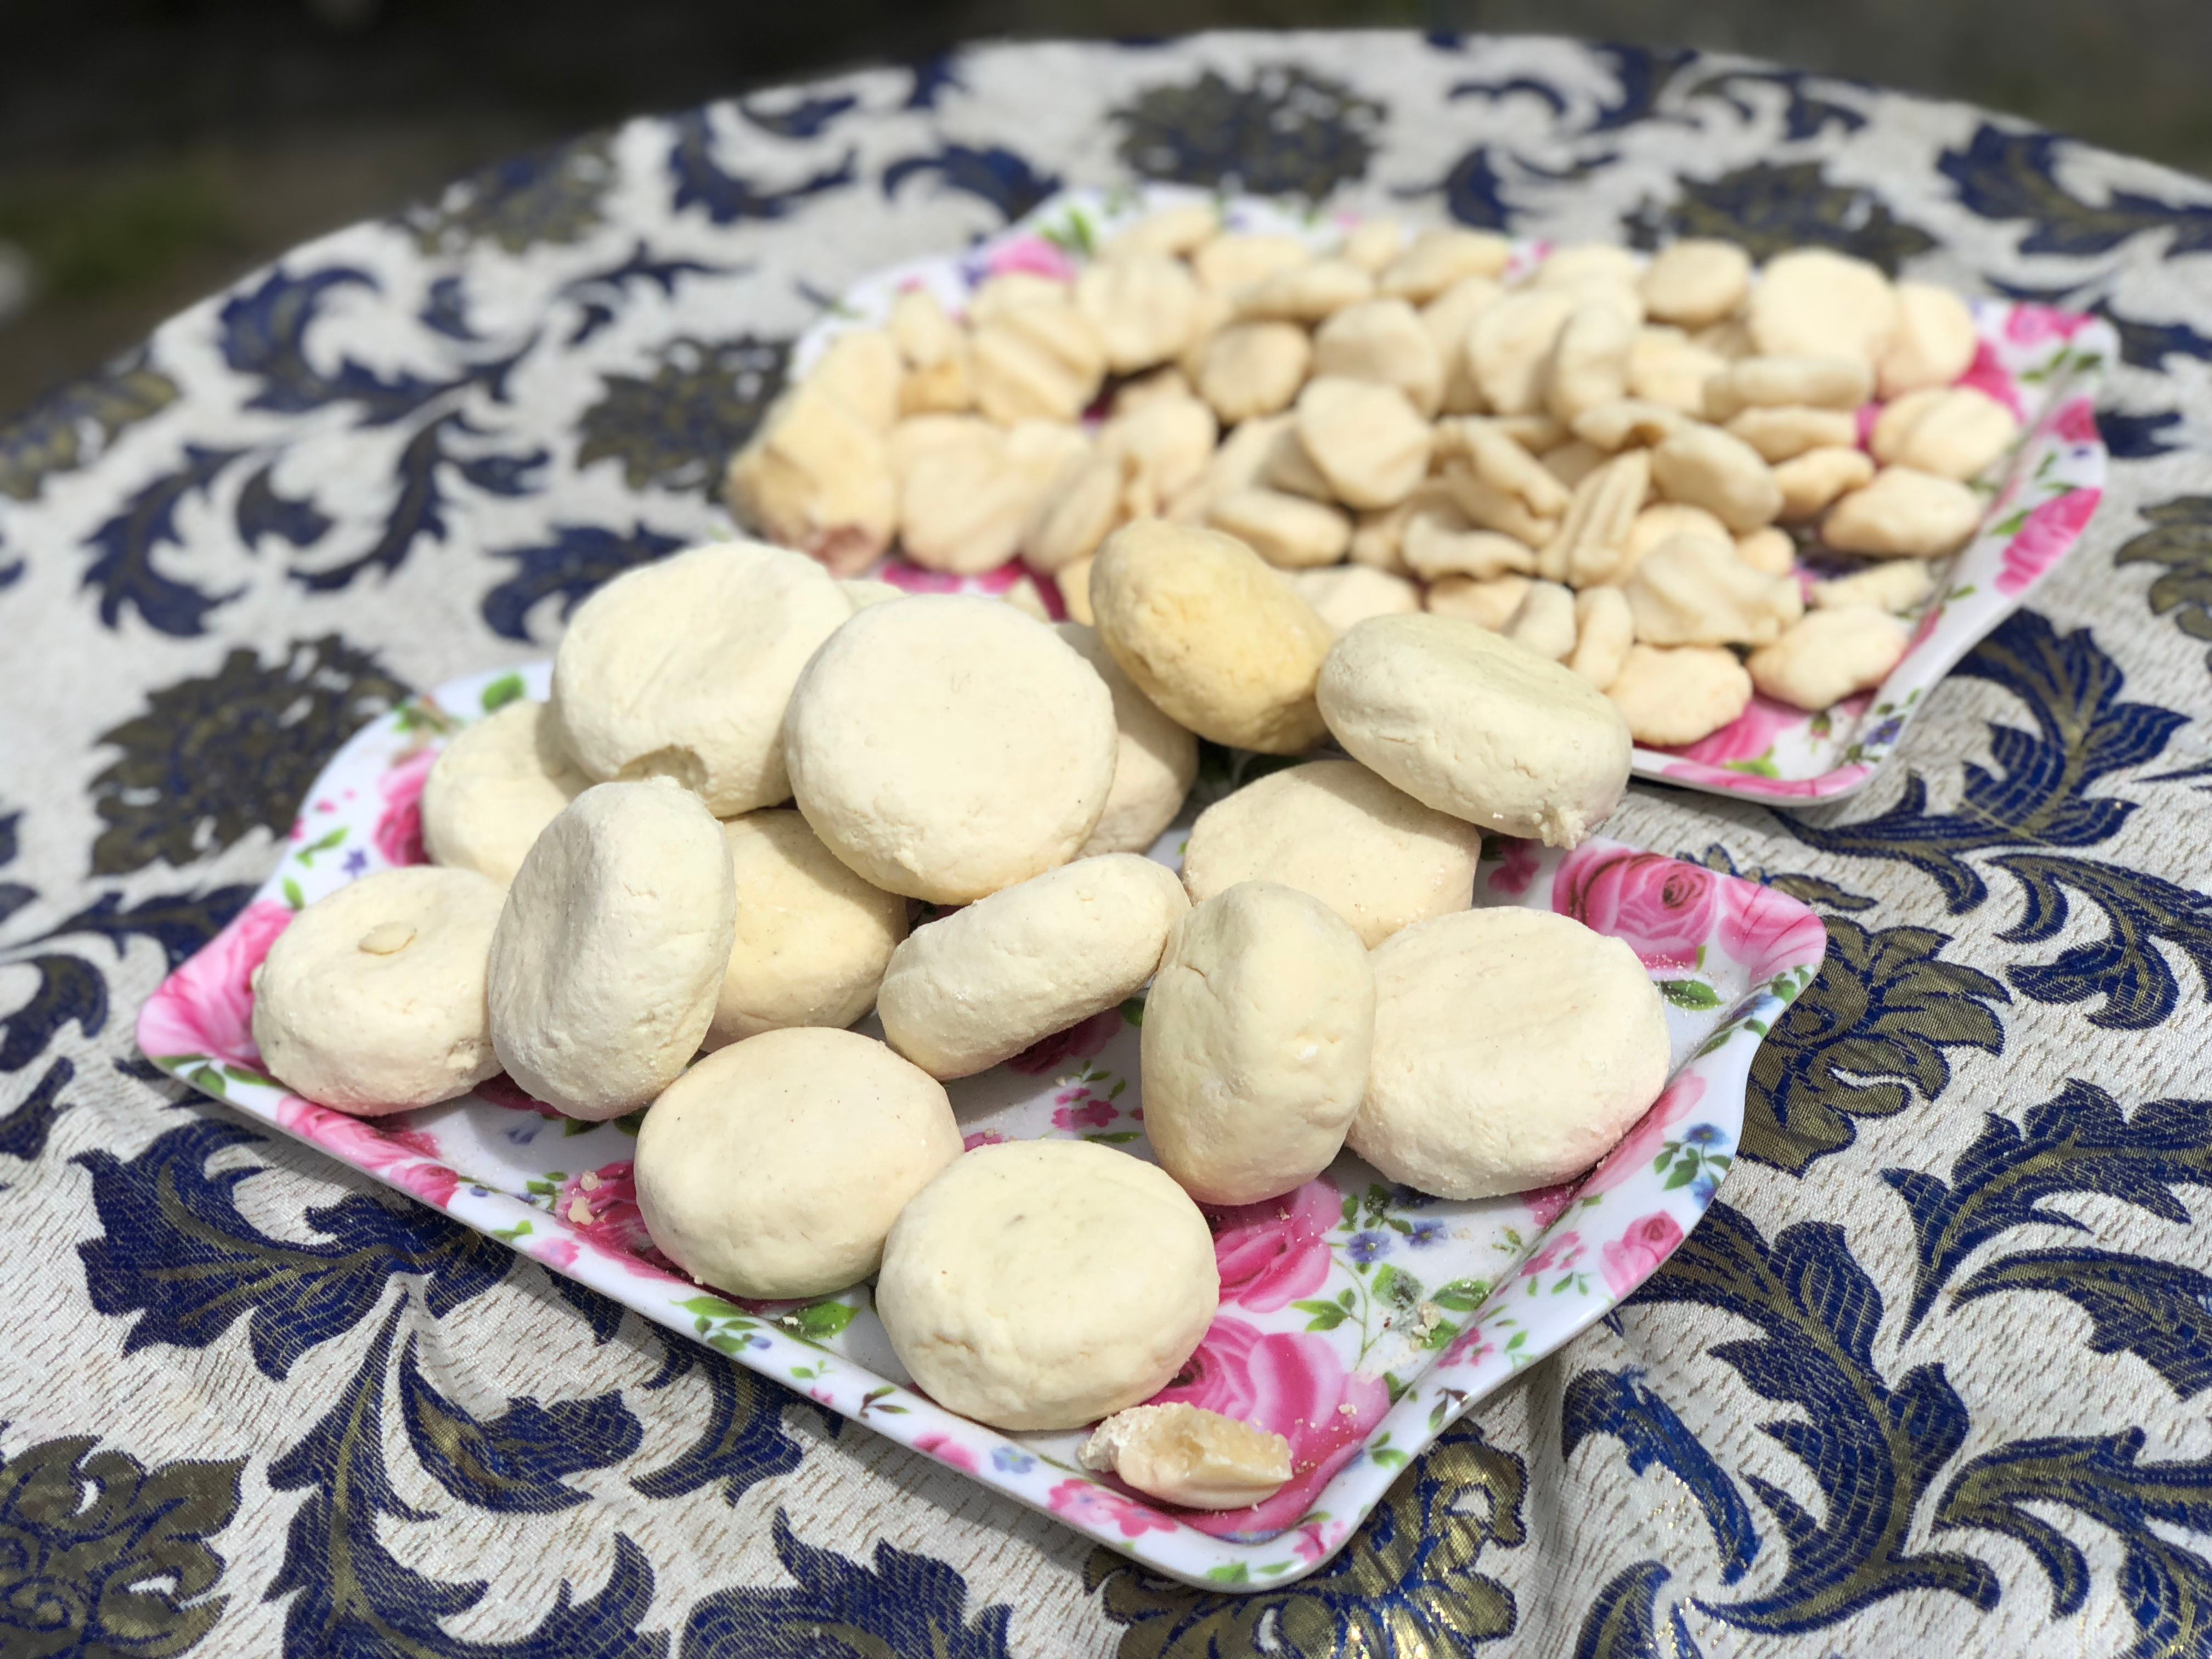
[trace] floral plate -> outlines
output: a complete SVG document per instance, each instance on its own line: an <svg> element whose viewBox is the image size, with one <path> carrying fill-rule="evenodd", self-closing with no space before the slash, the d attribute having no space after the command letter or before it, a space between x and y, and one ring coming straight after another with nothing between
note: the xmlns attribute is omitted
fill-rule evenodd
<svg viewBox="0 0 2212 1659"><path fill-rule="evenodd" d="M1942 584L1917 615L1907 652L1878 690L1813 715L1759 696L1733 724L1682 750L1636 749L1636 775L1723 794L1764 799L1779 805L1833 799L1861 787L1894 750L1926 693L1973 647L2013 611L2079 538L2100 500L2109 459L2094 421L2094 397L2118 343L2106 320L2034 304L1984 300L1973 302L1981 348L1960 384L1976 386L2009 407L2020 420L2022 436L1975 484L1990 501L1977 536L1948 564ZM1318 247L1332 244L1355 216L1303 214L1268 200L1214 198L1186 187L1155 185L1135 190L1073 189L1054 196L1013 226L965 251L890 266L857 283L797 343L793 374L804 374L836 334L883 324L899 291L925 286L957 315L986 277L1013 270L1068 277L1113 234L1164 206L1215 200L1231 228L1301 235ZM879 575L915 589L1002 591L1024 574L1019 564L964 580L920 570L895 557ZM1513 270L1526 269L1548 252L1548 243L1521 244ZM1862 411L1861 438L1870 429L1873 408Z"/></svg>
<svg viewBox="0 0 2212 1659"><path fill-rule="evenodd" d="M1285 1200L1212 1213L1222 1285L1221 1310L1197 1353L1161 1398L1207 1405L1283 1431L1293 1443L1297 1478L1263 1504L1215 1516L1164 1510L1076 1465L1077 1433L1004 1435L944 1411L909 1389L863 1287L804 1304L746 1303L716 1295L673 1272L645 1236L630 1181L634 1120L590 1125L563 1119L500 1077L459 1101L374 1121L349 1116L292 1096L261 1073L250 1031L252 972L297 909L368 872L422 861L416 798L438 750L461 726L518 696L548 694L549 666L458 681L362 730L311 788L284 860L250 905L154 993L137 1024L139 1046L164 1071L622 1303L1171 1577L1198 1585L1253 1588L1296 1580L1334 1555L1410 1458L1514 1371L1556 1349L1640 1285L1698 1222L1735 1152L1751 1060L1770 1024L1817 973L1826 935L1814 913L1771 888L1602 841L1566 854L1506 841L1478 873L1476 902L1560 909L1635 945L1668 997L1675 1067L1667 1091L1619 1148L1583 1182L1483 1203L1443 1202L1389 1185L1351 1155ZM969 1146L1010 1138L1078 1135L1143 1155L1135 1003L1099 1016L951 1091ZM1173 865L1183 832L1170 830L1154 854Z"/></svg>

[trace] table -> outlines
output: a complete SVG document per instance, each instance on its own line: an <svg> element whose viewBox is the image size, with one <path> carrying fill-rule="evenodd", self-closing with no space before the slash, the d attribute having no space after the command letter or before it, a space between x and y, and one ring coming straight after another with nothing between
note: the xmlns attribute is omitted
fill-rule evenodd
<svg viewBox="0 0 2212 1659"><path fill-rule="evenodd" d="M1208 36L1172 45L996 46L639 121L485 171L417 211L317 241L164 325L144 349L1 426L0 1201L10 1288L0 1322L0 1648L11 1654L921 1655L1442 1655L2212 1652L2212 1247L2195 1224L2212 1171L2212 495L2193 453L2212 417L2212 186L1961 106L1691 52L1382 33ZM2117 461L2111 495L2069 563L1939 691L1890 772L1858 799L1801 816L1641 786L1607 832L1768 879L1820 908L1832 933L1826 969L1760 1054L1742 1157L1704 1227L1626 1309L1492 1401L1420 1462L1331 1569L1282 1591L1213 1597L1163 1583L338 1170L153 1079L129 1040L138 1002L241 904L336 743L412 687L535 656L595 582L722 525L708 489L780 382L792 336L854 275L993 229L1056 186L1140 175L1568 239L1730 235L1761 252L1819 241L1950 283L2100 311L2124 342L2101 422Z"/></svg>

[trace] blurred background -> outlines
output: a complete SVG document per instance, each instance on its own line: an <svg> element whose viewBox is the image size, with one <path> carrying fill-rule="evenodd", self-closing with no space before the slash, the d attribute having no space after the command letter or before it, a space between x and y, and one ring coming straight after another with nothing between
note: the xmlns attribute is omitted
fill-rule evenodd
<svg viewBox="0 0 2212 1659"><path fill-rule="evenodd" d="M1155 35L1210 27L1385 27L1546 33L1735 51L2006 109L2116 149L2212 174L2212 3L2200 0L0 0L0 416L129 344L164 316L302 239L423 197L471 167L624 116L871 61L913 59L965 40L996 36Z"/></svg>

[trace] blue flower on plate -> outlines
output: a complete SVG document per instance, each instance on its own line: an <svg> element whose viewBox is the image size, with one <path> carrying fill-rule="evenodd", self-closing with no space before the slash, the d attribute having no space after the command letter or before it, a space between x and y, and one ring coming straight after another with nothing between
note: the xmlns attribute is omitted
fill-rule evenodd
<svg viewBox="0 0 2212 1659"><path fill-rule="evenodd" d="M366 851L359 847L346 853L342 865L346 874L351 877L358 877L366 872L368 861Z"/></svg>
<svg viewBox="0 0 2212 1659"><path fill-rule="evenodd" d="M992 1461L994 1467L1003 1472L1012 1474L1025 1474L1035 1467L1036 1458L1011 1445L1002 1444L993 1449Z"/></svg>
<svg viewBox="0 0 2212 1659"><path fill-rule="evenodd" d="M1860 740L1862 746L1870 748L1887 745L1895 742L1904 725L1902 716L1893 716L1881 722Z"/></svg>
<svg viewBox="0 0 2212 1659"><path fill-rule="evenodd" d="M1712 1174L1701 1173L1691 1182L1690 1190L1693 1201L1702 1206L1710 1204L1717 1190L1717 1180Z"/></svg>
<svg viewBox="0 0 2212 1659"><path fill-rule="evenodd" d="M1403 1210L1416 1210L1427 1207L1437 1201L1432 1195L1422 1193L1400 1183L1393 1183L1389 1190L1389 1203L1395 1208Z"/></svg>
<svg viewBox="0 0 2212 1659"><path fill-rule="evenodd" d="M1422 1248L1443 1242L1448 1236L1448 1230L1444 1222L1436 1218L1413 1221L1407 1236L1409 1243L1415 1248Z"/></svg>
<svg viewBox="0 0 2212 1659"><path fill-rule="evenodd" d="M1710 1146L1720 1144L1726 1139L1724 1133L1716 1125L1706 1123L1693 1126L1684 1133L1682 1139L1686 1144L1700 1146Z"/></svg>
<svg viewBox="0 0 2212 1659"><path fill-rule="evenodd" d="M1367 1230L1354 1234L1347 1243L1347 1253L1352 1261L1362 1267L1369 1265L1388 1254L1391 1241L1389 1232L1374 1230Z"/></svg>

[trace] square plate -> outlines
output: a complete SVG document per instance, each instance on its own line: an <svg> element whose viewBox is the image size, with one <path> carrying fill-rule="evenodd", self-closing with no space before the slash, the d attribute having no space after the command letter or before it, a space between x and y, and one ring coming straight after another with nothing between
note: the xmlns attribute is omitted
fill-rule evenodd
<svg viewBox="0 0 2212 1659"><path fill-rule="evenodd" d="M1958 384L1977 387L2011 409L2021 424L2016 441L1972 485L1989 502L1973 539L1940 568L1938 589L1912 617L1916 625L1905 653L1879 689L1813 715L1757 696L1739 720L1695 744L1676 750L1636 748L1632 769L1644 778L1784 805L1835 799L1863 787L1896 747L1929 690L2016 608L2078 540L2101 498L2109 459L2094 420L2094 398L2118 344L2107 321L2033 304L1980 299L1972 302L1980 342L1976 359ZM1357 216L1302 213L1280 203L1250 198L1218 198L1183 186L1151 185L1112 191L1073 189L1050 198L1018 222L967 250L906 262L862 278L803 336L793 350L793 376L805 374L838 333L882 325L900 291L923 286L957 317L983 280L1009 270L1070 278L1117 232L1164 207L1214 203L1231 229L1298 235L1319 249L1332 246ZM893 558L879 575L919 591L1001 591L1024 573L1018 562L980 577L946 578ZM1509 275L1528 270L1551 250L1549 243L1519 244ZM1841 570L1860 562L1823 556L1820 564ZM1862 444L1875 410L1861 411Z"/></svg>
<svg viewBox="0 0 2212 1659"><path fill-rule="evenodd" d="M1569 854L1504 841L1479 871L1474 902L1561 909L1633 945L1666 994L1675 1068L1665 1093L1619 1148L1584 1181L1492 1201L1447 1203L1389 1185L1352 1155L1284 1200L1211 1213L1223 1286L1220 1311L1197 1354L1162 1397L1213 1406L1286 1434L1299 1472L1285 1491L1255 1508L1211 1516L1162 1508L1076 1465L1079 1433L1004 1435L944 1411L909 1388L862 1287L803 1304L742 1303L684 1279L650 1249L630 1182L635 1120L588 1125L563 1119L498 1077L465 1098L391 1117L359 1119L300 1099L263 1074L251 1038L252 973L296 910L365 873L422 860L417 797L439 749L462 726L518 696L548 694L549 665L458 680L357 732L316 780L279 867L230 926L161 983L139 1015L136 1035L149 1058L186 1083L780 1382L1176 1579L1211 1588L1255 1588L1302 1577L1334 1555L1411 1458L1513 1371L1553 1352L1640 1285L1698 1222L1735 1152L1751 1059L1770 1025L1819 970L1826 933L1814 913L1771 888L1601 840ZM994 1071L948 1085L968 1142L1057 1135L1098 1139L1143 1157L1135 1002L1045 1041ZM1240 782L1258 759L1237 756L1231 771L1204 779L1188 811ZM1185 831L1176 829L1153 854L1173 866Z"/></svg>

